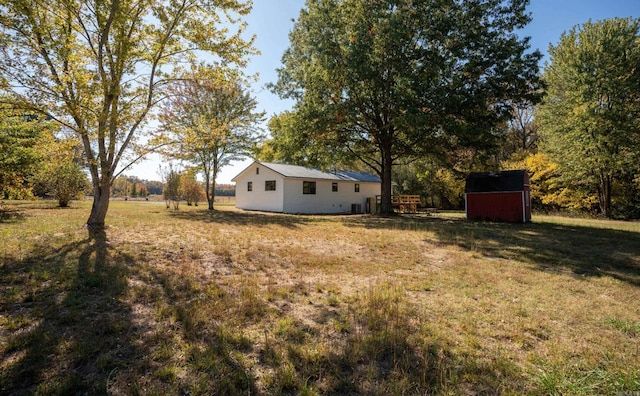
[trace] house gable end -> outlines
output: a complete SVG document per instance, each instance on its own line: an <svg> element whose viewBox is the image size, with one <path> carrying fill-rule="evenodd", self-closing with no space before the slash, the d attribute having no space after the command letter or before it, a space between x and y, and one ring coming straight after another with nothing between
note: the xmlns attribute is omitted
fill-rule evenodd
<svg viewBox="0 0 640 396"><path fill-rule="evenodd" d="M230 180L233 182L236 182L243 177L257 166L259 167L263 167L267 168L283 177L287 177L287 176L268 166L270 164L266 163L263 163L258 161L254 161L247 167L234 177Z"/></svg>

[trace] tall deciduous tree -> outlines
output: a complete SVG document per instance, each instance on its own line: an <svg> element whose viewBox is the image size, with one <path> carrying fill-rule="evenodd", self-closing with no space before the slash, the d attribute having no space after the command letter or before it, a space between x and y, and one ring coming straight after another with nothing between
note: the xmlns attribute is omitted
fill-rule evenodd
<svg viewBox="0 0 640 396"><path fill-rule="evenodd" d="M30 194L27 184L27 180L36 170L39 162L42 158L37 145L48 128L48 123L30 114L26 114L5 105L0 105L0 199L18 199L26 197Z"/></svg>
<svg viewBox="0 0 640 396"><path fill-rule="evenodd" d="M76 138L59 138L48 132L46 138L41 140L39 147L43 160L39 165L37 171L31 181L34 185L34 189L40 190L44 195L48 195L57 199L60 207L67 207L71 200L83 198L85 193L89 190L89 183L85 172L81 164L81 149Z"/></svg>
<svg viewBox="0 0 640 396"><path fill-rule="evenodd" d="M537 152L538 144L540 139L539 128L539 123L536 117L536 111L534 105L526 103L514 105L511 112L511 118L507 123L504 130L503 142L501 145L500 159L505 160L513 156L519 159L523 158L530 154Z"/></svg>
<svg viewBox="0 0 640 396"><path fill-rule="evenodd" d="M206 195L201 183L196 179L197 169L192 168L185 171L181 174L181 188L183 193L182 195L188 206L192 206L193 205L198 206L198 203L204 199Z"/></svg>
<svg viewBox="0 0 640 396"><path fill-rule="evenodd" d="M183 80L177 81L170 87L171 96L164 106L160 116L161 126L158 141L166 143L165 155L187 162L197 167L204 176L206 196L209 210L214 210L216 177L221 168L233 161L249 155L260 138L258 123L262 121L264 114L256 111L257 102L243 86L244 81L236 72L220 69L209 69L201 67Z"/></svg>
<svg viewBox="0 0 640 396"><path fill-rule="evenodd" d="M4 43L0 48L0 78L5 88L17 96L23 106L42 112L77 134L82 141L92 181L94 200L87 224L92 229L103 228L108 207L111 184L127 165L120 165L130 147L134 145L147 117L162 96L166 81L177 64L192 59L202 52L216 55L222 61L243 64L245 57L253 51L250 44L240 38L241 24L238 32L231 34L229 28L251 9L251 0L75 0L53 1L25 0L0 0L0 38Z"/></svg>
<svg viewBox="0 0 640 396"><path fill-rule="evenodd" d="M346 155L341 149L335 149L335 142L326 131L319 131L309 127L309 119L304 117L300 112L292 111L286 111L270 118L268 125L271 138L259 146L254 154L258 159L268 162L277 162L321 168L329 165L335 169L342 169L353 168L357 165L350 156Z"/></svg>
<svg viewBox="0 0 640 396"><path fill-rule="evenodd" d="M167 209L168 209L172 203L175 210L179 210L179 203L183 198L183 193L181 180L182 178L182 173L174 169L171 162L168 167L162 171L163 173L162 177L164 182L163 189L163 195Z"/></svg>
<svg viewBox="0 0 640 396"><path fill-rule="evenodd" d="M511 102L527 98L534 100L539 52L528 53L528 39L520 39L514 32L531 20L526 11L527 0L448 1L432 0L308 0L290 35L290 47L285 53L275 90L281 97L296 99L295 116L315 138L307 141L321 142L317 148L331 147L334 153L326 158L336 158L335 152L342 150L369 165L381 177L382 213L391 213L391 168L398 159L438 153L448 147L460 145L481 148L493 145L495 125L507 119Z"/></svg>
<svg viewBox="0 0 640 396"><path fill-rule="evenodd" d="M618 181L623 188L637 189L633 182L624 184L623 180L633 180L633 176L640 173L640 20L615 18L596 22L590 21L563 34L558 44L549 48L550 60L545 69L544 78L548 86L548 95L539 110L544 141L544 149L554 162L558 163L565 182L572 185L581 184L590 188L598 198L600 212L607 217L612 217L612 188Z"/></svg>

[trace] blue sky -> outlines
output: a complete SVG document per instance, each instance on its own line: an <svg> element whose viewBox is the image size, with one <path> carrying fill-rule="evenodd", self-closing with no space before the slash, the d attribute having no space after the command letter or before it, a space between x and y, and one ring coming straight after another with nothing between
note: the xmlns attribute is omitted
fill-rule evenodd
<svg viewBox="0 0 640 396"><path fill-rule="evenodd" d="M253 87L254 94L258 101L260 110L265 111L268 117L291 108L291 102L281 100L265 88L265 84L275 81L277 77L275 69L279 67L282 55L288 46L288 35L300 10L304 6L305 0L254 0L253 10L246 20L248 24L247 33L256 35L255 47L262 53L254 57L248 65L247 74L259 73L259 81ZM531 0L528 9L533 18L532 22L523 29L521 36L531 36L531 48L540 50L544 56L541 66L548 60L547 53L549 44L556 45L562 33L569 30L576 25L582 24L590 20L598 20L615 17L640 17L640 0ZM158 179L157 171L159 162L157 157L146 161L127 171L126 175L134 175L144 179ZM218 177L217 183L229 183L233 177L251 163L247 160L233 164L222 169Z"/></svg>

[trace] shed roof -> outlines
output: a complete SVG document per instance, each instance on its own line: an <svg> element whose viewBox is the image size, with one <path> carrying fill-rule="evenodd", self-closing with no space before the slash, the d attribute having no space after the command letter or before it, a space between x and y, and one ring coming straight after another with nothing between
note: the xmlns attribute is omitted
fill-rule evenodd
<svg viewBox="0 0 640 396"><path fill-rule="evenodd" d="M380 183L380 179L378 176L362 172L339 170L327 172L319 169L294 165L283 164L262 162L255 161L255 162L232 179L232 182L248 169L257 164L278 173L284 177L289 178L319 179L324 180L348 181L363 182Z"/></svg>
<svg viewBox="0 0 640 396"><path fill-rule="evenodd" d="M528 183L525 170L508 170L510 171L490 172L477 172L471 173L467 176L465 191L466 193L481 192L498 192L523 191L525 183Z"/></svg>

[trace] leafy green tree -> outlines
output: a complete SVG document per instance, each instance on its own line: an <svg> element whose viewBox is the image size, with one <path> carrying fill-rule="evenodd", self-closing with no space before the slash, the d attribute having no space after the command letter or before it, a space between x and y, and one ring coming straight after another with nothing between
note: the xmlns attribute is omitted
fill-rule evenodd
<svg viewBox="0 0 640 396"><path fill-rule="evenodd" d="M148 195L147 189L145 184L144 183L142 180L140 184L138 184L138 196L141 197L146 198Z"/></svg>
<svg viewBox="0 0 640 396"><path fill-rule="evenodd" d="M83 198L85 193L89 190L89 181L82 165L81 150L79 143L75 138L58 138L51 133L47 133L45 138L40 141L39 148L43 159L31 181L36 189L43 193L56 199L60 207L67 207L71 200Z"/></svg>
<svg viewBox="0 0 640 396"><path fill-rule="evenodd" d="M160 181L145 181L145 183L147 194L160 195L162 194L163 187L163 183Z"/></svg>
<svg viewBox="0 0 640 396"><path fill-rule="evenodd" d="M540 139L539 127L539 123L536 117L536 107L529 103L515 104L511 111L511 119L505 124L503 137L499 154L500 160L517 159L522 159L529 155L537 152Z"/></svg>
<svg viewBox="0 0 640 396"><path fill-rule="evenodd" d="M46 167L39 172L36 176L46 188L50 195L57 200L60 207L67 207L70 201L76 199L81 199L90 186L87 177L82 166L72 161L60 160L56 160L48 163Z"/></svg>
<svg viewBox="0 0 640 396"><path fill-rule="evenodd" d="M258 160L269 162L283 163L322 168L340 168L344 169L357 167L352 158L340 150L335 148L333 139L324 131L318 131L308 126L308 121L298 112L286 111L270 118L268 122L268 128L272 137L258 147L254 155Z"/></svg>
<svg viewBox="0 0 640 396"><path fill-rule="evenodd" d="M444 209L459 209L464 208L464 197L465 177L470 168L466 167L464 171L457 169L461 164L451 163L445 166L439 161L426 160L416 160L410 165L413 169L417 183L413 183L415 191L419 191L425 204L430 207L434 207ZM397 179L397 174L400 172L395 172L393 177ZM447 161L454 161L451 158Z"/></svg>
<svg viewBox="0 0 640 396"><path fill-rule="evenodd" d="M188 206L192 206L193 205L198 206L198 203L205 198L206 194L200 182L197 181L196 176L196 172L193 170L189 170L181 173L181 188L183 192L183 197L186 201Z"/></svg>
<svg viewBox="0 0 640 396"><path fill-rule="evenodd" d="M151 182L139 178L134 176L119 175L112 184L111 191L112 197L124 197L126 201L128 197L144 197L148 194L146 184ZM158 195L162 193L162 182L157 182L159 188Z"/></svg>
<svg viewBox="0 0 640 396"><path fill-rule="evenodd" d="M148 116L163 97L165 87L177 65L193 59L201 53L213 54L221 62L243 65L246 56L253 52L251 43L240 38L244 25L240 25L236 34L231 30L251 8L251 1L231 0L200 1L196 0L95 0L42 1L4 0L0 4L0 37L3 41L0 61L0 87L14 94L23 107L44 113L64 127L74 132L82 142L93 186L93 205L87 223L91 231L103 228L109 204L110 189L114 180L129 164L121 165L127 158L128 149L135 147Z"/></svg>
<svg viewBox="0 0 640 396"><path fill-rule="evenodd" d="M301 121L296 119L297 113L286 111L270 118L267 125L271 136L271 138L263 142L256 150L254 157L260 161L292 164L297 165L318 166L322 164L318 157L319 152L311 149L313 145L308 143L305 139L307 138L306 129Z"/></svg>
<svg viewBox="0 0 640 396"><path fill-rule="evenodd" d="M0 109L0 198L7 199L21 199L30 195L30 189L27 181L35 172L42 158L40 152L37 147L40 139L48 127L47 123L41 119L29 114L15 110L8 106L1 104Z"/></svg>
<svg viewBox="0 0 640 396"><path fill-rule="evenodd" d="M116 178L112 184L111 192L112 196L117 197L126 197L129 192L129 187L130 183L127 176L121 175Z"/></svg>
<svg viewBox="0 0 640 396"><path fill-rule="evenodd" d="M526 169L529 173L531 184L531 195L532 205L535 210L548 211L568 210L572 212L576 212L593 211L597 204L597 200L592 194L591 197L580 183L574 184L567 184L562 178L558 163L551 161L545 153L540 152L531 154L523 158L516 159L517 155L501 163L501 168L506 170L517 169Z"/></svg>
<svg viewBox="0 0 640 396"><path fill-rule="evenodd" d="M131 197L134 198L138 196L138 193L137 182L133 182L132 184L131 193Z"/></svg>
<svg viewBox="0 0 640 396"><path fill-rule="evenodd" d="M183 198L182 181L181 183L182 176L180 172L173 168L173 167L170 163L168 167L164 172L163 178L164 182L163 191L163 196L166 203L166 207L169 208L172 203L175 210L179 210L179 203Z"/></svg>
<svg viewBox="0 0 640 396"><path fill-rule="evenodd" d="M548 94L543 104L538 108L544 142L543 151L547 153L552 161L558 163L565 185L583 185L597 200L600 213L607 217L613 217L612 199L616 196L615 187L628 191L638 190L638 185L632 181L640 172L640 57L640 20L616 18L578 25L562 36L557 46L550 46L550 60L545 70L544 79L548 87Z"/></svg>
<svg viewBox="0 0 640 396"><path fill-rule="evenodd" d="M163 107L160 115L161 127L156 141L165 145L163 153L171 158L179 159L197 167L204 176L205 190L209 210L214 210L216 178L220 169L235 160L248 156L260 138L258 123L262 121L264 114L256 111L257 102L244 87L244 81L238 73L221 69L209 69L201 67L185 78L172 84L170 88L171 96Z"/></svg>
<svg viewBox="0 0 640 396"><path fill-rule="evenodd" d="M290 47L284 54L275 91L282 97L297 100L291 118L305 127L312 138L298 139L314 145L309 151L318 151L329 164L340 154L363 161L381 177L382 213L392 213L391 198L392 167L400 158L404 161L427 155L440 155L449 147L464 146L480 149L494 147L497 134L494 127L508 118L512 102L527 100L535 101L539 52L528 53L528 38L520 39L514 32L530 21L524 0L455 1L417 0L308 0L290 35Z"/></svg>
<svg viewBox="0 0 640 396"><path fill-rule="evenodd" d="M464 203L464 179L450 170L446 168L432 163L420 161L414 161L412 164L396 166L393 176L393 180L395 184L394 192L398 194L405 194L420 195L422 204L428 207L446 209L459 209L463 207Z"/></svg>
<svg viewBox="0 0 640 396"><path fill-rule="evenodd" d="M415 164L403 165L396 166L396 168L393 177L393 181L395 184L395 192L398 194L409 194L416 195L418 194L424 197L428 195L428 191L420 179Z"/></svg>

